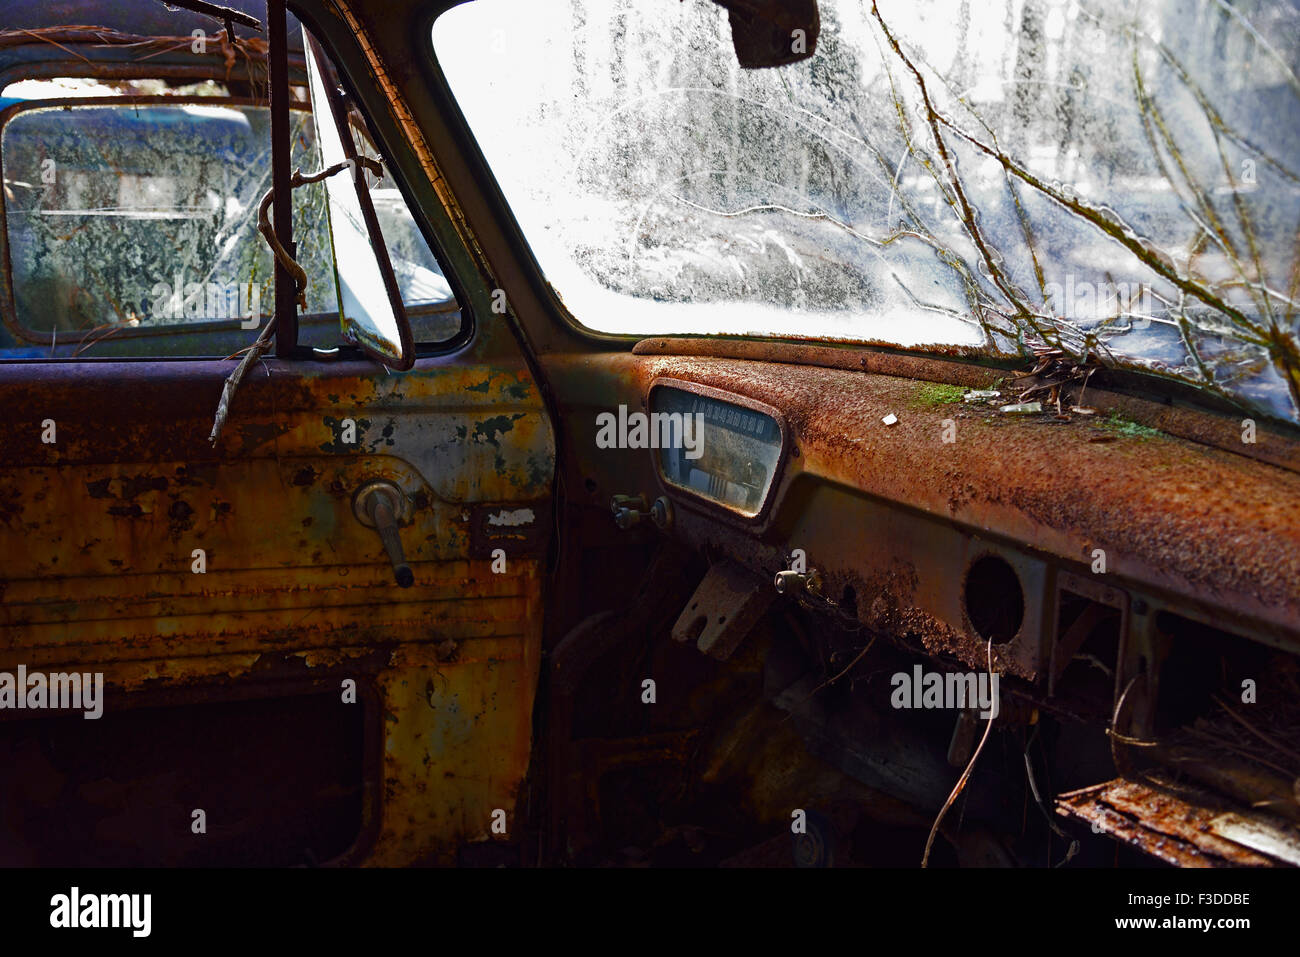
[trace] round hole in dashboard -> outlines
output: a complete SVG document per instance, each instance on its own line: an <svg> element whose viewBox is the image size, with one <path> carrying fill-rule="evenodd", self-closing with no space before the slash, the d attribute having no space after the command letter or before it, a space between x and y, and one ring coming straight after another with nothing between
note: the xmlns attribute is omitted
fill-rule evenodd
<svg viewBox="0 0 1300 957"><path fill-rule="evenodd" d="M1017 574L1008 562L996 555L986 554L972 563L967 572L963 593L966 612L971 625L982 639L1000 643L1010 641L1018 633L1024 617L1024 596Z"/></svg>

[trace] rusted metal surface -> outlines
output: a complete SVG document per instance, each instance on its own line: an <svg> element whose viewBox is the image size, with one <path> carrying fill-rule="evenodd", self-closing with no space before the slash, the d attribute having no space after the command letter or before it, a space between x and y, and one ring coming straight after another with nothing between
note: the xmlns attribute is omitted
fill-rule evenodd
<svg viewBox="0 0 1300 957"><path fill-rule="evenodd" d="M773 340L752 340L721 337L701 338L662 338L645 338L634 345L633 354L648 356L693 356L736 359L860 371L962 386L974 389L990 389L1017 375L1009 366L1000 367L940 358L944 355L962 356L961 351L930 350L934 355L906 354L893 349ZM1100 414L1119 413L1134 422L1213 447L1265 461L1300 472L1300 448L1295 431L1264 421L1256 422L1257 442L1247 445L1242 442L1242 414L1211 414L1168 402L1159 402L1105 389L1106 372L1100 372L1089 379L1086 403Z"/></svg>
<svg viewBox="0 0 1300 957"><path fill-rule="evenodd" d="M229 20L219 29L208 16L169 8L160 3L153 8L145 4L92 4L84 2L35 3L20 0L6 5L5 29L0 29L0 80L7 82L22 75L145 77L184 76L232 79L266 85L268 40L249 35L249 27L233 32ZM287 40L288 60L300 78L303 71L302 41L298 21L291 16ZM260 16L265 15L265 3L237 4ZM193 39L201 34L208 41L196 51Z"/></svg>
<svg viewBox="0 0 1300 957"><path fill-rule="evenodd" d="M92 22L99 27L151 37L184 36L188 46L192 29L212 29L215 20L209 15L160 3L153 4L143 3L121 4L89 3L84 0L14 0L6 5L6 25L16 28L32 29L64 27ZM259 23L265 12L263 0L229 0L221 5L240 15L234 22L244 22L244 18Z"/></svg>
<svg viewBox="0 0 1300 957"><path fill-rule="evenodd" d="M235 23L240 23L259 31L263 28L261 22L256 18L231 7L207 2L207 0L170 0L168 7L184 9L203 14L229 26Z"/></svg>
<svg viewBox="0 0 1300 957"><path fill-rule="evenodd" d="M475 503L469 510L469 554L472 559L498 560L498 551L507 558L544 558L547 545L550 539L553 524L550 509L544 505L517 507L510 503L496 506Z"/></svg>
<svg viewBox="0 0 1300 957"><path fill-rule="evenodd" d="M293 238L293 220L291 186L291 145L289 137L290 93L288 86L287 10L284 0L267 0L266 11L268 34L268 92L271 113L273 218L276 241L292 257L297 251ZM277 255L274 267L274 312L272 321L276 326L274 347L277 356L286 357L292 353L298 338L298 295L291 273Z"/></svg>
<svg viewBox="0 0 1300 957"><path fill-rule="evenodd" d="M1086 574L1098 548L1105 551L1109 584L1157 589L1184 604L1186 614L1215 620L1229 607L1240 624L1284 646L1300 647L1300 474L1163 435L1130 434L1077 419L1069 423L1005 416L958 402L933 402L922 381L843 370L712 358L613 356L550 364L559 390L587 397L582 413L568 417L576 445L594 441L594 412L635 401L658 376L686 379L767 402L784 412L799 455L792 455L772 513L788 544L807 548L810 561L831 566L815 549L857 553L841 571L875 555L897 554L924 525L915 519L922 514L947 527L1009 543L1026 543ZM798 493L802 508L811 487L845 507L846 496L833 488L851 489L889 513L890 527L840 522L838 532L822 531L814 541L782 510L782 497ZM588 462L588 477L603 487L654 489L651 456L630 450ZM920 588L953 592L961 566L947 560L948 575L918 574ZM706 510L679 508L678 529L689 529L693 510L703 527L717 526ZM757 536L731 536L736 550L775 552ZM942 442L945 421L956 425L956 442ZM878 423L892 411L901 421L888 430ZM880 591L858 591L871 603ZM953 627L962 623L959 615L944 618ZM1021 581L1028 597L1033 583Z"/></svg>
<svg viewBox="0 0 1300 957"><path fill-rule="evenodd" d="M0 400L23 413L0 442L0 666L101 662L114 695L196 691L205 681L240 687L272 667L300 668L314 679L362 676L382 711L382 793L366 805L375 840L352 858L379 864L451 860L457 843L487 839L492 810L508 809L511 837L517 833L516 799L528 765L533 697L542 654L543 582L557 444L541 396L503 320L480 324L481 337L457 358L421 362L412 375L383 376L370 364L259 363L235 400L226 435L214 450L203 439L228 363L128 363L0 368ZM843 621L919 638L927 651L983 665L984 645L971 630L959 586L967 560L993 551L1013 565L1026 594L1021 633L993 649L995 668L1032 682L1049 667L1051 558L1085 572L1093 547L1105 547L1119 581L1159 589L1205 610L1240 609L1242 620L1294 642L1300 629L1300 545L1296 446L1271 435L1252 455L1290 466L1292 472L1167 438L1109 434L1086 423L1007 422L984 410L931 402L919 377L987 388L1007 372L890 353L771 343L656 340L638 346L637 355L573 356L548 363L566 420L566 492L604 513L611 492L658 493L652 457L641 450L592 455L596 411L641 404L654 377L671 376L774 405L790 420L793 448L770 515L750 528L729 527L699 502L681 511L673 534L689 547L724 554L765 576L788 565L790 547L805 547ZM425 177L483 276L509 278L511 312L539 312L502 242L470 180L410 58L408 24L339 1L334 29L352 34L415 158L395 158ZM557 650L558 723L570 752L553 772L570 807L601 804L600 775L638 764L679 769L700 751L695 730L570 740L574 692L592 659L624 640L643 639L644 618L603 615ZM376 537L349 516L354 489L377 478L396 483L414 503L414 522L400 531L417 585L399 593ZM892 769L865 753L840 754L923 806L941 801L950 780L941 755L899 742ZM749 800L771 821L788 815L790 776L774 761ZM1169 409L1166 428L1224 444L1232 438L1198 414ZM710 781L729 760L751 769L725 739L706 754ZM818 704L801 684L781 704L802 721ZM656 540L652 527L621 535L581 543L628 547ZM822 753L842 752L857 728L820 740ZM766 737L772 753L795 754L796 737ZM191 574L191 546L206 549L207 574ZM960 429L958 443L941 444L940 428L951 417ZM42 419L59 422L59 442L40 442ZM357 425L355 446L340 439L344 419ZM714 714L706 685L698 711ZM900 423L887 431L877 423L892 412Z"/></svg>
<svg viewBox="0 0 1300 957"><path fill-rule="evenodd" d="M838 376L787 364L590 356L548 359L547 367L565 415L566 489L576 501L589 498L602 515L611 493L656 492L650 456L636 451L591 455L595 412L639 403L653 374L674 374L772 403L798 419L794 429L801 459L788 467L789 509L759 529L727 530L704 508L683 509L676 534L692 547L716 548L754 568L783 567L787 546L810 542L810 561L827 568L829 594L862 617L924 634L929 648L970 650L960 607L937 614L929 596L953 596L970 548L995 546L1041 551L1085 574L1093 546L1106 547L1120 587L1152 587L1207 616L1238 608L1244 627L1265 630L1294 645L1297 630L1294 550L1294 479L1237 455L1229 457L1177 441L1153 450L1145 444L1170 441L1109 434L1080 420L1063 425L972 421L973 410L956 410L962 437L954 450L939 446L939 426L952 410L926 407L920 384L845 369ZM511 291L511 306L543 353L564 337L521 277L527 273L494 217L496 210L473 189L474 165L462 156L417 73L402 20L339 4L347 29L355 33L429 179L449 195L453 186L475 238L466 242ZM1042 668L1050 650L1034 641L1050 633L1044 609L1025 609L1027 646L996 650L998 667ZM1270 432L1263 449L1238 450L1295 467L1294 446L1274 443ZM1206 501L1225 502L1224 495L1206 496L1226 475L1230 494L1255 487L1260 491L1207 515ZM955 539L962 550L941 550L937 563L896 556L901 543L916 541L917 556ZM1163 427L1187 434L1209 419L1173 409ZM881 440L869 426L891 411L902 421ZM1215 424L1197 439L1230 447L1235 437ZM1050 570L1030 555L1024 569L1050 583ZM845 501L868 501L875 509L853 509L853 522L843 519ZM636 528L626 542L654 541L655 531ZM898 515L888 529L867 520L884 512ZM1237 569L1239 541L1256 552ZM780 362L783 346L773 346L764 358ZM816 509L804 511L808 495L819 498ZM1109 537L1094 544L1094 529ZM1025 582L1027 598L1037 583Z"/></svg>
<svg viewBox="0 0 1300 957"><path fill-rule="evenodd" d="M1273 859L1217 835L1212 824L1221 810L1198 805L1171 791L1135 781L1118 779L1100 785L1060 795L1057 801L1057 813L1083 821L1169 864L1182 867L1275 866Z"/></svg>
<svg viewBox="0 0 1300 957"><path fill-rule="evenodd" d="M1249 817L1230 811L1213 818L1209 825L1212 832L1225 839L1260 852L1292 866L1300 866L1300 831L1294 827L1279 826L1274 822L1266 821L1257 816Z"/></svg>
<svg viewBox="0 0 1300 957"><path fill-rule="evenodd" d="M508 840L520 836L515 803L528 765L542 634L542 562L548 554L555 442L549 415L508 325L496 321L454 356L420 360L413 372L395 377L369 362L262 361L250 369L216 449L203 439L230 361L0 363L0 397L37 431L14 429L0 440L0 668L73 666L105 672L108 711L163 697L191 706L262 685L267 674L285 672L339 698L342 681L356 679L369 721L362 836L337 863L449 863L463 844L487 839L494 810L508 812ZM210 22L154 4L108 8L79 2L7 6L7 23L22 31L0 34L0 79L40 76L185 77L265 81L266 44L258 39L214 37L206 55L192 53L190 30ZM378 538L350 513L353 492L373 479L392 481L413 504L413 521L399 530L417 581L411 589L397 590ZM286 37L291 75L301 82L301 45L295 19ZM42 422L56 422L57 441L41 442ZM194 573L194 549L202 549L206 568Z"/></svg>
<svg viewBox="0 0 1300 957"><path fill-rule="evenodd" d="M105 672L108 709L139 691L252 681L272 661L294 661L305 673L363 678L373 683L382 718L382 798L370 808L377 837L364 862L451 861L460 843L487 838L493 809L512 810L529 758L532 701L540 664L545 523L499 567L478 553L476 522L527 510L547 516L555 445L535 384L519 364L424 359L413 372L393 377L362 361L320 365L269 361L251 372L217 449L202 448L225 362L11 363L0 366L0 399L33 427L7 431L0 457L0 669L70 666ZM378 478L396 483L413 504L413 521L400 532L416 585L398 589L378 537L352 515L352 497L358 486ZM57 422L57 442L41 443L41 421ZM205 550L206 572L193 573L193 549ZM343 440L343 420L356 424L356 442ZM384 653L380 668L362 666L378 648Z"/></svg>
<svg viewBox="0 0 1300 957"><path fill-rule="evenodd" d="M910 354L862 347L772 339L741 339L725 337L650 337L638 341L631 350L635 356L691 356L742 359L754 361L827 367L950 382L975 388L989 388L1004 374L1004 370L925 355ZM965 354L958 350L952 354L959 356Z"/></svg>

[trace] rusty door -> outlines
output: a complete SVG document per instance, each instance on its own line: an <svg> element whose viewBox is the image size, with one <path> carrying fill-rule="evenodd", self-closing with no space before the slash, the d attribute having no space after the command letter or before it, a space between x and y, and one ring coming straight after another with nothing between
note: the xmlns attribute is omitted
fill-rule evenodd
<svg viewBox="0 0 1300 957"><path fill-rule="evenodd" d="M215 449L207 441L217 400L233 361L222 360L0 361L0 404L7 416L0 457L0 673L103 673L103 716L93 722L59 711L0 709L0 765L12 770L0 790L0 856L9 864L362 861L387 864L449 859L467 842L513 836L515 799L527 765L541 637L542 566L548 545L555 442L548 415L518 345L502 324L483 322L458 352L419 359L411 371L397 375L368 360L265 359L250 370ZM376 483L399 494L389 501L410 583L406 588L358 493ZM287 846L268 849L268 834L288 834Z"/></svg>

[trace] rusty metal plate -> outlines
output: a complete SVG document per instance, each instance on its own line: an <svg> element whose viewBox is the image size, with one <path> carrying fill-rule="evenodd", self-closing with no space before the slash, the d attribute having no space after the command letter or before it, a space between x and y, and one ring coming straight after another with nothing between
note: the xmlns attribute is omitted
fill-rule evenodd
<svg viewBox="0 0 1300 957"><path fill-rule="evenodd" d="M1213 822L1222 815L1220 810L1203 806L1169 789L1120 778L1102 784L1061 795L1057 798L1057 814L1090 823L1098 832L1108 834L1169 864L1181 867L1276 866L1274 860L1217 834Z"/></svg>
<svg viewBox="0 0 1300 957"><path fill-rule="evenodd" d="M1293 826L1262 820L1257 816L1249 816L1232 812L1215 817L1210 823L1211 830L1219 836L1273 857L1293 866L1300 866L1300 830Z"/></svg>

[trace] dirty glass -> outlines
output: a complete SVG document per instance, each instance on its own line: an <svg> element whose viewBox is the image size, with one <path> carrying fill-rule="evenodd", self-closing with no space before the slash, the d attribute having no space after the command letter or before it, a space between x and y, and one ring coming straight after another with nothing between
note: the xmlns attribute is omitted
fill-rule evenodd
<svg viewBox="0 0 1300 957"><path fill-rule="evenodd" d="M370 350L375 356L398 360L405 359L397 310L388 295L393 280L387 280L381 270L369 230L363 215L362 198L369 197L359 189L354 162L352 168L325 181L338 279L338 295L344 335ZM340 129L327 98L325 82L310 44L307 44L307 62L317 137L321 152L321 167L333 167L345 161L346 153L342 136L351 134L349 129Z"/></svg>
<svg viewBox="0 0 1300 957"><path fill-rule="evenodd" d="M435 341L455 335L458 326L440 335L421 337L418 333L421 320L411 313L411 305L450 302L454 294L430 248L425 241L401 192L387 172L380 178L363 167L360 172L366 183L395 276L415 332L415 341ZM359 121L352 126L354 141L359 155L382 162L382 158Z"/></svg>
<svg viewBox="0 0 1300 957"><path fill-rule="evenodd" d="M771 487L782 452L782 433L775 419L759 411L672 387L658 386L652 391L650 425L652 446L659 445L659 462L665 480L680 487L689 488L704 497L732 507L749 516L758 515ZM681 441L666 441L677 435Z"/></svg>
<svg viewBox="0 0 1300 957"><path fill-rule="evenodd" d="M821 34L812 59L776 69L742 70L734 61L725 11L706 0L475 0L442 14L433 27L434 54L548 281L576 321L601 332L758 334L868 341L971 355L1016 356L1057 350L1079 361L1138 369L1186 382L1281 418L1297 420L1300 407L1300 336L1296 306L1300 274L1300 10L1285 0L882 0L821 0Z"/></svg>
<svg viewBox="0 0 1300 957"><path fill-rule="evenodd" d="M5 127L0 145L7 193L5 207L16 316L22 327L47 337L77 338L92 329L89 341L128 328L238 319L252 330L269 317L274 305L272 256L257 232L257 206L270 184L269 111L263 108L205 104L132 106L114 105L32 109L16 114ZM318 187L294 193L300 260L308 272L308 311L336 312L323 201ZM311 169L316 163L307 112L297 112L291 120L296 164Z"/></svg>
<svg viewBox="0 0 1300 957"><path fill-rule="evenodd" d="M122 332L166 328L167 334L135 340L135 353L153 355L227 354L251 342L274 309L273 259L257 228L257 207L271 184L269 111L264 107L211 104L84 105L31 109L13 114L0 136L6 227L15 319L30 345L4 350L3 355L95 355L122 348ZM307 274L307 313L335 317L328 322L304 323L299 340L312 345L338 344L338 304L323 184L312 184L293 191L296 255ZM411 304L441 303L452 295L409 213L383 224L395 239L393 256L403 294ZM291 117L292 165L310 173L321 166L308 112L295 110ZM417 341L436 341L456 334L460 315L453 309L437 311L414 321Z"/></svg>
<svg viewBox="0 0 1300 957"><path fill-rule="evenodd" d="M453 337L460 331L461 319L452 290L403 197L386 166L384 176L377 176L362 166L356 174L365 181L412 330L412 341L416 343L442 342ZM348 119L358 155L383 163L383 158L375 146L362 118L354 110Z"/></svg>

